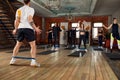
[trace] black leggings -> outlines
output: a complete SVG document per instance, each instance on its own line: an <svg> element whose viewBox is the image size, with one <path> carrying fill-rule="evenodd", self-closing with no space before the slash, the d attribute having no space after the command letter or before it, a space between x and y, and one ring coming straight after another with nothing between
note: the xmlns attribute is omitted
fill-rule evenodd
<svg viewBox="0 0 120 80"><path fill-rule="evenodd" d="M52 39L48 39L48 44L52 44Z"/></svg>
<svg viewBox="0 0 120 80"><path fill-rule="evenodd" d="M84 46L86 49L86 39L85 35L80 35L79 42L79 48L80 48L82 40L83 40Z"/></svg>
<svg viewBox="0 0 120 80"><path fill-rule="evenodd" d="M75 43L76 37L74 36L70 37L68 39L68 45L75 45Z"/></svg>
<svg viewBox="0 0 120 80"><path fill-rule="evenodd" d="M56 47L56 44L59 48L59 40L58 36L54 36L53 38L54 42L54 47Z"/></svg>
<svg viewBox="0 0 120 80"><path fill-rule="evenodd" d="M103 36L99 36L98 38L99 46L102 46L102 42Z"/></svg>

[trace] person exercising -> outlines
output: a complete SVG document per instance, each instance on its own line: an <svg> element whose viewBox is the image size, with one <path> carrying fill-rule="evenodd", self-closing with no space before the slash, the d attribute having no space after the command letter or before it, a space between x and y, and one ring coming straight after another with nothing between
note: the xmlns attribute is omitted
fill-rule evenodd
<svg viewBox="0 0 120 80"><path fill-rule="evenodd" d="M71 43L72 47L75 47L76 35L76 28L72 28L71 31Z"/></svg>
<svg viewBox="0 0 120 80"><path fill-rule="evenodd" d="M53 35L52 28L47 31L48 35L48 44L51 48L52 42L53 36L52 38Z"/></svg>
<svg viewBox="0 0 120 80"><path fill-rule="evenodd" d="M55 24L52 28L53 35L54 45L54 50L58 50L59 48L59 33L61 30L59 26L55 23ZM52 48L52 50L53 50L53 49Z"/></svg>
<svg viewBox="0 0 120 80"><path fill-rule="evenodd" d="M97 47L102 49L103 47L102 48L103 39L104 35L103 37L103 31L102 28L98 29L98 44L99 46Z"/></svg>
<svg viewBox="0 0 120 80"><path fill-rule="evenodd" d="M16 18L14 22L15 29L13 31L14 36L17 32L17 42L13 50L13 53L12 58L10 62L11 66L13 63L14 65L16 60L15 56L17 56L19 49L21 46L24 39L28 41L30 45L31 49L31 58L32 56L31 60L31 64L29 65L34 66L39 66L41 65L37 63L36 60L36 45L35 36L35 32L34 32L35 30L37 34L40 34L41 30L37 27L36 26L34 23L33 19L34 13L34 9L30 7L30 0L24 0L24 6L18 9L17 8L16 14Z"/></svg>
<svg viewBox="0 0 120 80"><path fill-rule="evenodd" d="M83 23L84 22L81 23L80 21L78 22L80 26L79 29L80 29L79 32L80 37L79 38L79 44L78 48L80 48L82 40L83 40L85 50L87 50L86 47L86 36L85 32L86 32L85 28L86 28Z"/></svg>
<svg viewBox="0 0 120 80"><path fill-rule="evenodd" d="M76 29L75 28L71 28L68 32L67 30L68 34L68 45L70 45L70 47L75 47L76 34Z"/></svg>
<svg viewBox="0 0 120 80"><path fill-rule="evenodd" d="M108 27L107 28L104 24L103 27L106 29L112 29L110 37L110 48L112 53L112 50L114 39L118 40L117 41L118 47L120 50L120 41L119 30L118 32L120 25L119 23L118 23L116 18L113 18L113 23Z"/></svg>

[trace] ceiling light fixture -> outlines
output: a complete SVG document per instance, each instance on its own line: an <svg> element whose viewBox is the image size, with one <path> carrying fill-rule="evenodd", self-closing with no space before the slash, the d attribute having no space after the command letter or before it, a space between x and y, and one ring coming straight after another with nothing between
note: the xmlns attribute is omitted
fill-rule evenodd
<svg viewBox="0 0 120 80"><path fill-rule="evenodd" d="M65 8L67 11L68 9L67 20L69 21L73 20L74 16L72 15L72 11L76 8L74 7L70 6Z"/></svg>
<svg viewBox="0 0 120 80"><path fill-rule="evenodd" d="M51 10L59 10L60 6L60 0L48 0L48 8Z"/></svg>

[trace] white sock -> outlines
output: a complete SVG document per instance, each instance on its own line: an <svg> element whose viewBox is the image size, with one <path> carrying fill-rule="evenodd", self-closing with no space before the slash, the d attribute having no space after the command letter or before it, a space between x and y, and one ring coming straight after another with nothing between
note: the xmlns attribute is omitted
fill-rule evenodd
<svg viewBox="0 0 120 80"><path fill-rule="evenodd" d="M12 59L12 60L16 60L13 56Z"/></svg>

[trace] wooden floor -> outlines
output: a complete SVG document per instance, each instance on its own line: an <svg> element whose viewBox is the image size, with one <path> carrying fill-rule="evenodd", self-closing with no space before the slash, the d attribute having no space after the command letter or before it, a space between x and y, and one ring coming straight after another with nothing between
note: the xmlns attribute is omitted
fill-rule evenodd
<svg viewBox="0 0 120 80"><path fill-rule="evenodd" d="M72 52L69 50L61 50L58 52L47 55L37 55L37 61L42 64L40 68L31 67L29 66L30 62L31 61L25 60L17 60L16 65L17 66L13 66L9 65L9 62L11 58L12 53L7 53L10 51L8 50L4 50L0 52L0 80L118 80L116 76L112 70L108 63L101 53L102 52L94 51L90 48L89 47L89 51L83 56L85 57L81 57L75 58L77 57L72 57L66 56ZM18 54L20 55L18 56L30 56L28 51ZM38 49L37 52L40 52L44 50Z"/></svg>

